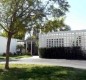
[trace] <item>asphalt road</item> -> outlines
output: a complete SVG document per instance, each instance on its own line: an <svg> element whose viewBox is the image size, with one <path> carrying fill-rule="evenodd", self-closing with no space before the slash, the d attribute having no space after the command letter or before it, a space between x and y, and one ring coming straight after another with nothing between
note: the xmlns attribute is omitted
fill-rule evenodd
<svg viewBox="0 0 86 80"><path fill-rule="evenodd" d="M58 66L71 67L75 68L86 69L86 60L74 60L60 59L47 59L39 58L38 56L34 56L30 58L23 58L14 60L10 60L10 64L34 64L47 65ZM5 63L5 61L1 61L0 63L3 64Z"/></svg>

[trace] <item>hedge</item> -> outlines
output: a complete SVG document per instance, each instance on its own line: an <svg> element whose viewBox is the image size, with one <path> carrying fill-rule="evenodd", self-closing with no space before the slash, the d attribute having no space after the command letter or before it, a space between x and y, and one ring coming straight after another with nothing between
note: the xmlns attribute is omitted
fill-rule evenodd
<svg viewBox="0 0 86 80"><path fill-rule="evenodd" d="M39 51L39 57L42 58L49 58L54 59L52 58L56 59L55 58L61 59L59 58L66 59L86 59L85 51L84 53L80 47L54 47L52 48L40 48Z"/></svg>

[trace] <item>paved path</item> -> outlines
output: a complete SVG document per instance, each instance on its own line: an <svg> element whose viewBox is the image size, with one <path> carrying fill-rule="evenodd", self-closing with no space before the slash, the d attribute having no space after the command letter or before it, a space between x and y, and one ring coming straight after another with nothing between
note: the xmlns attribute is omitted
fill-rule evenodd
<svg viewBox="0 0 86 80"><path fill-rule="evenodd" d="M19 64L36 64L49 65L58 66L71 67L77 68L86 69L86 60L74 60L60 59L47 59L39 58L38 56L34 56L30 58L21 58L21 59L9 61L11 62L9 63L16 64L14 63ZM2 64L6 63L3 61L1 62L0 63Z"/></svg>

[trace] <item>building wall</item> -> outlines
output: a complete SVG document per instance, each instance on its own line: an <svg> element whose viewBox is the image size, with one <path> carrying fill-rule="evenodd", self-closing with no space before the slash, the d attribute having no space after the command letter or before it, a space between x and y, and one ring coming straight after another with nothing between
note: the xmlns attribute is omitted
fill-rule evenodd
<svg viewBox="0 0 86 80"><path fill-rule="evenodd" d="M1 37L0 35L0 55L4 53L6 53L6 51L7 39L6 37ZM12 37L10 48L10 52L12 53L16 52L16 47L18 39L13 39Z"/></svg>
<svg viewBox="0 0 86 80"><path fill-rule="evenodd" d="M77 30L73 31L64 31L54 32L50 32L46 34L39 34L39 48L50 47L69 47L76 46L80 46L81 48L86 50L86 30Z"/></svg>

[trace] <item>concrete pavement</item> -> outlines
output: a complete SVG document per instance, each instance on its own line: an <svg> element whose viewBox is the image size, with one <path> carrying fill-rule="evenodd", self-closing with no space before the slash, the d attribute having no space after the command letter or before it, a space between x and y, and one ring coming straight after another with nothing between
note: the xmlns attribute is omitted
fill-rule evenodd
<svg viewBox="0 0 86 80"><path fill-rule="evenodd" d="M86 69L86 60L74 60L60 59L47 59L39 58L38 56L34 56L30 58L23 58L16 60L12 60L11 59L10 64L38 64L47 65L58 66L71 67L75 68ZM2 64L6 63L3 61L1 62L0 63Z"/></svg>

